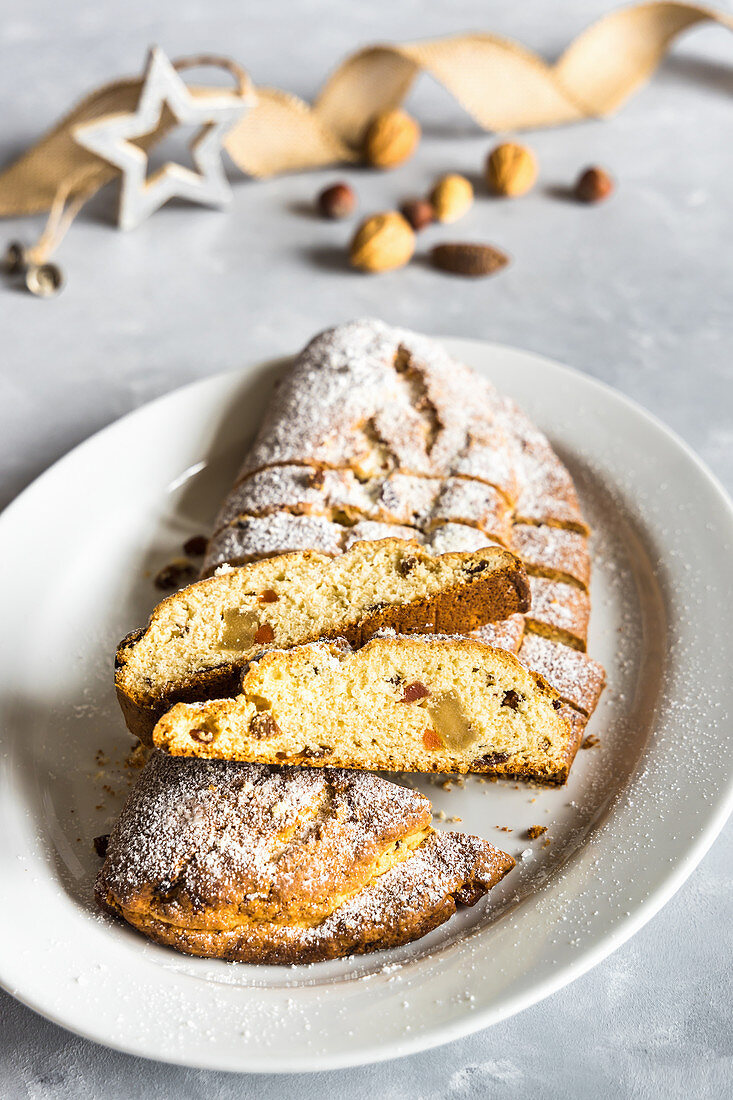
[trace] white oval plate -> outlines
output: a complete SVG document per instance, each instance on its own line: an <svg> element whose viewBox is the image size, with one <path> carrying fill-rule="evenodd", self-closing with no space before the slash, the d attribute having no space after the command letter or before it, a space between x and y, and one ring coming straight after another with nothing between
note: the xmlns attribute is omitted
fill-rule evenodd
<svg viewBox="0 0 733 1100"><path fill-rule="evenodd" d="M367 957L300 968L262 968L187 958L149 943L125 926L96 914L90 895L97 866L90 838L110 830L130 775L119 763L130 745L112 691L112 656L119 637L144 621L156 598L150 575L177 553L188 535L207 531L259 418L277 363L197 383L140 409L87 441L39 478L0 518L3 576L0 678L0 879L6 901L0 910L0 981L12 994L49 1018L92 1039L135 1054L201 1067L268 1072L335 1068L407 1054L483 1028L534 1003L586 971L641 927L682 884L720 831L733 800L729 601L733 585L733 508L720 487L686 446L634 404L591 379L534 355L473 341L450 339L447 346L515 398L548 434L573 471L594 533L593 611L589 651L606 665L610 683L589 728L601 743L579 754L567 788L547 791L471 778L449 790L423 779L436 808L516 855L519 865L491 896L415 945ZM546 836L531 842L523 834L531 824L547 825Z"/></svg>

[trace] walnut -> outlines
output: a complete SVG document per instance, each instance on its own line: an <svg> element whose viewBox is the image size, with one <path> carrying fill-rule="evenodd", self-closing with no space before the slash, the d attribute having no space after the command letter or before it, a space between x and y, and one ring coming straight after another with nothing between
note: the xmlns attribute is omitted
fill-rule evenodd
<svg viewBox="0 0 733 1100"><path fill-rule="evenodd" d="M353 266L368 272L380 272L395 269L406 265L412 257L415 247L415 233L403 216L394 210L376 214L364 221L357 230L350 247L350 261Z"/></svg>
<svg viewBox="0 0 733 1100"><path fill-rule="evenodd" d="M486 176L489 188L494 194L509 197L516 197L524 194L531 189L537 178L537 163L533 153L526 147L513 143L502 143L494 148L487 159Z"/></svg>
<svg viewBox="0 0 733 1100"><path fill-rule="evenodd" d="M364 153L368 162L374 166L384 169L393 168L407 160L413 153L419 141L421 133L418 123L403 110L396 109L380 113L372 121L367 130L364 141Z"/></svg>

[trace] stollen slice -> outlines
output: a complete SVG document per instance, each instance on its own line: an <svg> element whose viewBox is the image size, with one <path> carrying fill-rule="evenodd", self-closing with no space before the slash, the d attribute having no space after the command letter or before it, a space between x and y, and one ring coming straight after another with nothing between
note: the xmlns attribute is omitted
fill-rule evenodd
<svg viewBox="0 0 733 1100"><path fill-rule="evenodd" d="M105 911L120 917L150 939L188 954L256 964L307 963L397 946L421 937L451 917L459 905L473 905L514 866L514 859L477 836L432 831L430 801L419 793L370 774L327 769L311 770L172 758L154 753L127 801L109 839L105 861L96 881L96 900Z"/></svg>
<svg viewBox="0 0 733 1100"><path fill-rule="evenodd" d="M513 654L465 637L396 635L375 637L357 651L345 643L319 642L267 653L244 674L241 694L233 699L177 705L161 718L153 733L153 744L171 754L282 765L333 766L356 769L429 772L479 772L522 777L552 784L564 783L578 745L577 736L560 712L562 700L540 675L522 665Z"/></svg>
<svg viewBox="0 0 733 1100"><path fill-rule="evenodd" d="M117 650L115 680L117 695L130 732L148 742L156 720L176 702L226 697L237 693L242 671L254 657L273 647L285 648L320 638L343 637L357 646L386 626L404 633L463 632L529 608L528 579L517 557L498 547L484 547L472 552L431 556L413 542L397 539L358 543L342 555L331 557L309 550L265 559L195 583L169 597L156 607L146 628L127 636Z"/></svg>

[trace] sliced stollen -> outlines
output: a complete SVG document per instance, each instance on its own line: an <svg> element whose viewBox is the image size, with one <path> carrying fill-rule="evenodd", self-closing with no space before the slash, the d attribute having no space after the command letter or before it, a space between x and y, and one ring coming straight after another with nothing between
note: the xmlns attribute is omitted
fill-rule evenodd
<svg viewBox="0 0 733 1100"><path fill-rule="evenodd" d="M528 570L534 574L548 578L577 584L586 589L590 582L590 558L586 536L578 532L544 524L532 525L515 523L506 545L520 556Z"/></svg>
<svg viewBox="0 0 733 1100"><path fill-rule="evenodd" d="M587 536L590 531L582 515L576 490L571 476L552 448L546 436L538 430L513 401L496 396L494 403L495 422L510 442L514 467L519 488L514 501L514 515L516 523L545 524L568 528Z"/></svg>
<svg viewBox="0 0 733 1100"><path fill-rule="evenodd" d="M565 782L578 743L559 712L562 702L540 675L524 667L513 654L464 637L378 636L356 651L345 643L317 642L285 650L272 650L250 666L242 681L242 694L233 699L177 705L161 718L152 734L155 746L172 754L275 764L295 764L377 770L476 773L519 776L554 784Z"/></svg>
<svg viewBox="0 0 733 1100"><path fill-rule="evenodd" d="M148 938L188 954L250 963L283 964L307 963L397 946L419 938L448 919L459 905L472 905L514 867L514 859L479 838L458 833L437 834L432 830L430 804L423 795L373 775L328 769L310 770L176 759L155 752L132 791L111 834L105 861L96 881L96 901L105 910L123 918Z"/></svg>
<svg viewBox="0 0 733 1100"><path fill-rule="evenodd" d="M271 647L288 647L319 638L344 637L357 646L385 626L409 633L468 631L528 608L528 583L522 565L510 552L492 546L471 552L430 556L414 542L390 539L359 543L337 558L306 551L270 558L199 581L169 597L156 607L146 628L124 638L117 651L115 680L118 697L130 732L147 741L158 717L177 701L217 698L238 693L241 672L254 657Z"/></svg>
<svg viewBox="0 0 733 1100"><path fill-rule="evenodd" d="M392 538L415 540L431 554L471 551L482 547L498 545L497 541L476 527L456 522L444 522L425 533L412 527L366 520L349 525L321 516L276 512L265 516L244 516L225 527L210 539L202 569L202 576L209 576L222 565L241 565L267 557L309 548L330 556L342 553L358 542Z"/></svg>
<svg viewBox="0 0 733 1100"><path fill-rule="evenodd" d="M520 615L477 629L479 639L521 654L529 665L533 656L570 704L561 709L578 736L600 693L604 679L601 667L584 656L590 610L588 530L572 477L548 439L511 400L500 395L483 375L452 359L435 341L373 320L359 320L318 334L295 360L277 388L259 432L217 520L203 572L276 553L308 547L332 554L342 553L355 540L399 535L414 538L433 555L500 543L520 556L531 579L533 606L525 621Z"/></svg>
<svg viewBox="0 0 733 1100"><path fill-rule="evenodd" d="M375 541L388 538L424 541L417 530L411 527L368 520L362 520L353 525L336 521L326 516L302 514L281 511L262 516L242 516L215 534L209 543L202 568L202 576L209 576L222 565L242 565L268 557L310 549L332 556L345 552L358 541ZM486 545L491 541L485 538L481 545Z"/></svg>
<svg viewBox="0 0 733 1100"><path fill-rule="evenodd" d="M489 623L471 632L471 636L476 639L496 648L504 649L514 653L519 651L525 632L525 621L523 615L517 614L499 622Z"/></svg>
<svg viewBox="0 0 733 1100"><path fill-rule="evenodd" d="M511 509L505 497L491 485L465 478L449 477L445 479L422 477L396 472L383 479L378 477L361 482L351 470L322 469L306 466L288 465L265 468L254 473L238 484L227 497L214 525L215 535L246 517L263 517L281 511L296 515L321 516L341 524L351 525L365 519L384 523L413 525L427 530L441 523L455 522L476 526L507 546L511 536Z"/></svg>
<svg viewBox="0 0 733 1100"><path fill-rule="evenodd" d="M585 652L590 614L590 599L588 593L576 585L553 580L545 577L530 576L531 608L526 617L526 624L529 631L542 635L572 648Z"/></svg>
<svg viewBox="0 0 733 1100"><path fill-rule="evenodd" d="M524 638L518 655L521 662L541 674L558 693L562 699L588 716L593 713L605 685L605 669L586 654L537 634L527 633Z"/></svg>
<svg viewBox="0 0 733 1100"><path fill-rule="evenodd" d="M589 716L583 713L568 703L563 703L559 712L568 724L571 730L575 742L578 748L581 746L585 729L589 720Z"/></svg>

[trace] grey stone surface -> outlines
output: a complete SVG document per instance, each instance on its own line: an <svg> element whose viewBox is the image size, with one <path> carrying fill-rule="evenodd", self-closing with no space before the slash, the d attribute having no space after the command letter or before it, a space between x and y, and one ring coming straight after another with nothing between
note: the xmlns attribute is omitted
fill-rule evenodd
<svg viewBox="0 0 733 1100"><path fill-rule="evenodd" d="M237 179L234 205L228 214L171 206L129 236L111 228L112 195L100 194L74 227L59 254L69 285L58 299L42 302L0 286L3 350L0 378L0 508L71 446L134 407L193 379L295 349L321 326L370 313L426 331L498 340L553 356L614 385L663 419L697 450L730 490L733 483L733 246L732 38L722 29L706 28L689 35L650 83L613 119L529 135L542 165L542 185L520 203L481 199L460 227L426 232L420 248L441 237L487 238L512 253L514 264L494 280L465 282L435 273L423 264L375 279L350 273L342 261L350 226L322 223L307 213L312 197L326 181L345 176L357 186L363 211L389 207L449 169L477 175L492 138L475 130L448 96L423 78L410 99L425 128L425 139L411 164L389 175L337 170L258 183ZM604 963L550 999L493 1029L409 1059L346 1072L278 1078L235 1076L168 1067L111 1052L68 1034L0 993L0 1095L10 1098L161 1097L412 1097L719 1097L733 1090L730 923L733 835L730 824L686 885L650 924ZM331 0L275 0L250 7L231 0L129 0L125 4L31 0L13 6L6 0L0 20L2 121L0 155L5 163L89 88L113 76L139 70L147 45L156 41L172 56L205 50L232 52L258 80L311 96L336 61L359 44L379 39L407 39L479 27L513 36L551 57L589 20L612 6L599 0L488 6L475 1L336 4ZM617 196L603 208L583 209L552 194L591 161L606 164L620 180ZM3 224L3 239L33 236L43 219Z"/></svg>

